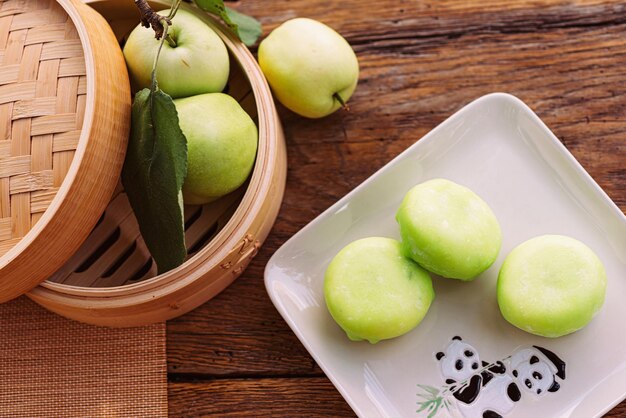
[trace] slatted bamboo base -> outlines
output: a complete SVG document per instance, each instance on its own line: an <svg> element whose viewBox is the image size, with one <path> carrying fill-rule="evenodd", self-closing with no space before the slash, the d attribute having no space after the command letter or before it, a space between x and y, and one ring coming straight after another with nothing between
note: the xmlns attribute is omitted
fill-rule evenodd
<svg viewBox="0 0 626 418"><path fill-rule="evenodd" d="M120 189L113 198L102 218L91 234L75 255L58 271L48 280L73 286L98 288L118 286L136 283L156 276L156 265L150 255L140 234L138 225L125 193ZM188 257L192 257L214 237L227 223L241 201L245 188L242 188L219 200L203 206L185 206L185 234Z"/></svg>

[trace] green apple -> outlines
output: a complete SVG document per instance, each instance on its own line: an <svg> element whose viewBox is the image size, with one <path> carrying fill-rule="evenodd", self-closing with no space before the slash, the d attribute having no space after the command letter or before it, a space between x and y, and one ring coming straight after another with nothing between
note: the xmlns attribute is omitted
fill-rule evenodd
<svg viewBox="0 0 626 418"><path fill-rule="evenodd" d="M351 340L367 340L372 343L402 335L408 332L420 323L426 314L434 298L434 292L431 279L427 272L411 260L405 257L400 243L393 239L378 237L371 237L352 242L341 250L333 259L325 272L324 287L325 300L330 314Z"/></svg>
<svg viewBox="0 0 626 418"><path fill-rule="evenodd" d="M567 236L553 235L544 235L528 240L512 250L506 258L499 272L497 287L497 299L503 317L514 326L533 334L548 337L559 337L576 331L588 324L604 303L606 287L606 274L601 261L591 249L581 242Z"/></svg>
<svg viewBox="0 0 626 418"><path fill-rule="evenodd" d="M404 245L411 258L427 270L444 277L468 281L473 279L492 265L499 252L502 239L499 223L487 203L469 189L445 179L433 179L413 187L405 196L396 215Z"/></svg>
<svg viewBox="0 0 626 418"><path fill-rule="evenodd" d="M168 34L177 45L173 46L166 41L159 57L156 74L159 87L173 98L177 98L222 91L227 83L229 72L229 57L224 43L214 31L202 20L191 13L181 9L174 16ZM130 76L135 88L140 89L150 86L152 70L159 43L155 38L153 30L139 25L129 35L123 50ZM167 16L169 9L158 13Z"/></svg>
<svg viewBox="0 0 626 418"><path fill-rule="evenodd" d="M287 21L273 31L259 44L258 57L260 66L278 100L289 109L305 117L318 118L328 115L342 106L351 96L357 85L359 70L358 62L353 50L344 38L332 29L320 22L305 18L298 18Z"/></svg>
<svg viewBox="0 0 626 418"><path fill-rule="evenodd" d="M252 170L256 156L258 137L257 127L250 117L232 97L221 93L211 93L174 100L178 114L180 127L187 140L188 148L188 166L187 175L183 187L184 203L189 204L205 204L233 191L243 184Z"/></svg>

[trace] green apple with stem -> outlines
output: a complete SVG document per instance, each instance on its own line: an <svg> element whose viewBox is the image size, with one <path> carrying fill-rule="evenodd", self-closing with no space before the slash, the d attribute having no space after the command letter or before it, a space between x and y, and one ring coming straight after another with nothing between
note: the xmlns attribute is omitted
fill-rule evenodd
<svg viewBox="0 0 626 418"><path fill-rule="evenodd" d="M174 101L178 115L180 127L187 140L188 154L187 176L183 185L184 203L189 204L203 204L214 200L235 190L243 184L252 170L256 155L258 139L257 127L251 118L231 96L221 93L211 93L178 99Z"/></svg>
<svg viewBox="0 0 626 418"><path fill-rule="evenodd" d="M346 40L335 31L323 23L307 18L296 18L287 21L270 33L259 45L258 56L259 64L269 83L277 99L285 106L296 113L309 118L319 118L330 114L345 105L355 90L358 81L359 67L356 55Z"/></svg>
<svg viewBox="0 0 626 418"><path fill-rule="evenodd" d="M156 69L156 77L160 89L174 98L186 97L206 93L223 91L229 75L229 59L227 50L222 40L202 19L187 11L179 8L169 28L167 40L163 45ZM153 65L160 41L155 39L153 30L139 25L130 34L125 44L123 51L131 79L136 90L151 86ZM162 16L167 16L169 9L158 12Z"/></svg>

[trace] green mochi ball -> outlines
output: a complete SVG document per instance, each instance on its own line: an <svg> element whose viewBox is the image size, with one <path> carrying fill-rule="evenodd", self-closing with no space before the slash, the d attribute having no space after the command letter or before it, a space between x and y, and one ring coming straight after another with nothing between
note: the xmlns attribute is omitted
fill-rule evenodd
<svg viewBox="0 0 626 418"><path fill-rule="evenodd" d="M427 270L443 277L471 281L491 266L496 259L500 249L502 238L500 227L494 214L486 203L470 189L445 179L434 179L419 184L407 192L396 214L396 219L399 224L404 247L411 258Z"/></svg>
<svg viewBox="0 0 626 418"><path fill-rule="evenodd" d="M401 245L398 241L389 238L371 237L352 242L341 250L333 259L326 270L324 284L324 293L327 307L331 315L351 340L366 340L373 343L405 334L419 324L426 314L434 298L434 292L430 275L422 268L404 256Z"/></svg>
<svg viewBox="0 0 626 418"><path fill-rule="evenodd" d="M546 337L559 337L576 331L588 324L604 303L606 286L606 274L602 263L593 251L583 243L567 236L553 235L544 235L526 241L510 252L500 269L497 287L497 299L503 317L514 326L533 334Z"/></svg>

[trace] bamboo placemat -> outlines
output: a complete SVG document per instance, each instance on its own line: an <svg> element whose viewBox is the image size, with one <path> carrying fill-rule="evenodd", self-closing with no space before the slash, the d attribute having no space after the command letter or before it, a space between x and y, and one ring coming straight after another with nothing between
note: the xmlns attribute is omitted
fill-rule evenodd
<svg viewBox="0 0 626 418"><path fill-rule="evenodd" d="M134 329L110 329L91 326L68 320L46 311L25 297L0 305L0 417L167 417L167 379L164 323Z"/></svg>

